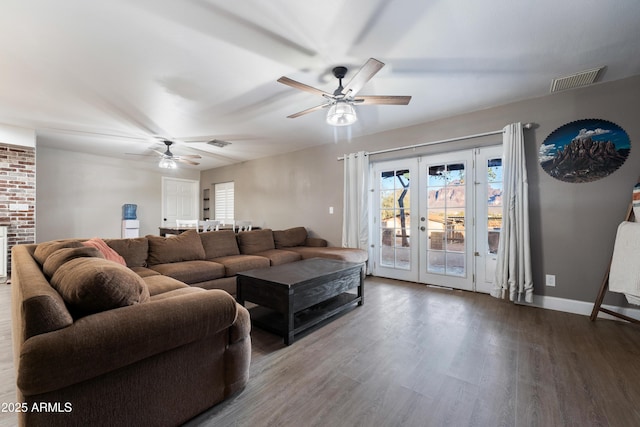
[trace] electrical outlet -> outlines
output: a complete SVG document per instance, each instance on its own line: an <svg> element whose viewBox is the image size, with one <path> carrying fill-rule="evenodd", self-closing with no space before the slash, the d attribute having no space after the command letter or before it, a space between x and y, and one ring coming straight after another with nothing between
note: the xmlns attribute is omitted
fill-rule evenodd
<svg viewBox="0 0 640 427"><path fill-rule="evenodd" d="M547 274L546 277L546 286L555 287L556 285L556 276Z"/></svg>
<svg viewBox="0 0 640 427"><path fill-rule="evenodd" d="M331 207L329 207L329 214L333 214L334 213L334 209L331 205Z"/></svg>

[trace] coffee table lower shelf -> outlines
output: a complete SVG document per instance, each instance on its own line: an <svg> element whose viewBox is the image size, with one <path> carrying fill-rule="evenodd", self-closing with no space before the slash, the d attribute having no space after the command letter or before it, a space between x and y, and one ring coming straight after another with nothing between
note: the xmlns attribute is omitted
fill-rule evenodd
<svg viewBox="0 0 640 427"><path fill-rule="evenodd" d="M319 326L324 322L361 304L362 298L356 294L345 292L294 314L294 324L293 335L296 336L304 331L311 330L314 326ZM262 329L287 338L288 334L286 317L281 313L266 307L257 306L250 309L250 314L253 324Z"/></svg>

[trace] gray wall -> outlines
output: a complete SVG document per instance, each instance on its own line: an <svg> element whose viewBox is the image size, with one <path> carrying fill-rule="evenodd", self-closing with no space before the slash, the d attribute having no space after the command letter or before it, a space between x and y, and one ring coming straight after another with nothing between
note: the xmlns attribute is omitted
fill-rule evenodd
<svg viewBox="0 0 640 427"><path fill-rule="evenodd" d="M201 185L205 187L217 182L235 181L236 215L237 219L252 219L255 224L278 229L301 225L308 227L313 235L327 238L332 245L341 245L343 164L335 159L343 154L362 150L371 151L497 130L512 122L535 122L539 127L525 132L526 151L529 180L531 225L535 294L593 302L610 259L617 225L623 218L631 196L631 191L640 174L640 154L636 145L640 138L640 122L637 116L637 107L640 96L640 76L629 79L573 90L373 135L336 143L328 142L324 145L296 152L205 171L201 175ZM539 146L549 134L567 122L587 118L598 118L615 122L627 131L632 143L631 155L620 169L606 178L591 183L571 184L552 179L540 167L537 160ZM388 158L426 154L499 143L500 136L477 139L371 157L371 161ZM544 286L544 274L556 274L557 287L552 288ZM604 303L624 305L622 296L609 294ZM329 214L329 206L334 206L334 215Z"/></svg>
<svg viewBox="0 0 640 427"><path fill-rule="evenodd" d="M157 234L161 219L161 183L162 175L195 180L199 179L199 171L180 169L162 174L157 167L147 167L144 163L60 150L39 146L36 150L36 242L70 237L87 238L97 236L105 238L116 238L121 236L122 205L132 203L138 205L137 212L141 224L140 235Z"/></svg>

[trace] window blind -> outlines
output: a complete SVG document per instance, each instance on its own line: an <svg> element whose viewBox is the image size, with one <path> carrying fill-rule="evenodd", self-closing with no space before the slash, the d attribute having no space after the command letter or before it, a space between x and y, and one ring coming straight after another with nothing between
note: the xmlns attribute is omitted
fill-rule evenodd
<svg viewBox="0 0 640 427"><path fill-rule="evenodd" d="M223 183L214 184L214 208L215 220L230 222L234 219L234 182L227 182Z"/></svg>

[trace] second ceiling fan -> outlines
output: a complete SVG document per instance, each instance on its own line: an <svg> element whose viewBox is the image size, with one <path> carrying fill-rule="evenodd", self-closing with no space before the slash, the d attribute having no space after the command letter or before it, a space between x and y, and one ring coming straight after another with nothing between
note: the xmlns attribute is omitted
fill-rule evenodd
<svg viewBox="0 0 640 427"><path fill-rule="evenodd" d="M186 163L192 165L199 165L199 163L190 159L199 159L202 157L199 155L183 155L177 156L173 154L170 150L171 145L173 144L173 141L166 139L161 140L167 147L165 152L154 150L160 157L159 167L166 169L173 169L177 167L176 162Z"/></svg>
<svg viewBox="0 0 640 427"><path fill-rule="evenodd" d="M342 80L346 76L347 68L343 66L333 67L333 74L339 81L338 87L332 94L296 81L284 76L278 79L277 81L288 86L324 97L326 101L322 104L288 116L288 118L294 118L325 108L329 108L327 115L327 123L336 126L345 126L353 123L358 119L353 105L408 105L412 96L376 96L368 95L356 96L363 86L386 64L371 57L356 74L347 85L343 87Z"/></svg>

